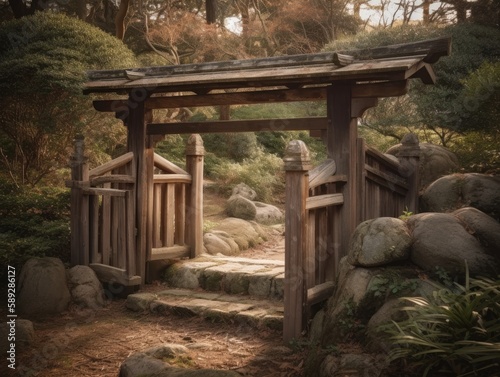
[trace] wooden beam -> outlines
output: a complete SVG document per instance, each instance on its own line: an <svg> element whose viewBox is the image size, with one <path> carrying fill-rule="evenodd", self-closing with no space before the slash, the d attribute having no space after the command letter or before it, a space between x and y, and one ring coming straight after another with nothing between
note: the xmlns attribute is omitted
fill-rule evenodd
<svg viewBox="0 0 500 377"><path fill-rule="evenodd" d="M178 96L173 96L151 97L146 100L145 107L149 109L209 106L254 104L267 103L299 102L300 101L318 101L326 99L326 87L308 87L310 88L290 89L262 90L198 95L187 94ZM354 85L352 94L353 98L379 97L385 97L398 96L406 93L408 89L407 80L390 82L364 83ZM96 110L102 112L118 112L123 111L129 105L127 100L115 99L117 100L97 100L93 101L93 105Z"/></svg>
<svg viewBox="0 0 500 377"><path fill-rule="evenodd" d="M162 260L177 259L191 256L190 255L190 250L191 250L190 246L185 245L181 246L179 245L175 245L170 247L157 248L153 248L149 260L150 261Z"/></svg>
<svg viewBox="0 0 500 377"><path fill-rule="evenodd" d="M318 208L327 207L333 205L339 205L344 203L343 194L325 194L322 195L315 196L306 198L306 209L309 210Z"/></svg>
<svg viewBox="0 0 500 377"><path fill-rule="evenodd" d="M252 104L281 102L312 101L323 100L326 96L326 92L324 88L320 87L312 87L313 88L267 90L249 91L200 95L192 95L152 97L147 100L146 105L149 109L168 108L187 107L210 106L229 105ZM102 108L111 108L112 104L107 104L101 103L97 105Z"/></svg>
<svg viewBox="0 0 500 377"><path fill-rule="evenodd" d="M147 133L150 135L161 134L182 134L205 133L243 132L263 132L284 131L307 130L319 130L327 128L327 122L326 118L320 117L315 118L301 118L279 119L248 120L230 121L191 122L181 123L154 123L148 125Z"/></svg>
<svg viewBox="0 0 500 377"><path fill-rule="evenodd" d="M107 188L99 188L87 187L89 188L84 188L82 189L82 193L88 195L105 195L119 197L124 197L126 194L126 190L115 189Z"/></svg>
<svg viewBox="0 0 500 377"><path fill-rule="evenodd" d="M390 81L374 83L365 83L357 84L352 86L352 98L394 97L403 95L408 92L408 80L398 80L396 81Z"/></svg>
<svg viewBox="0 0 500 377"><path fill-rule="evenodd" d="M312 305L325 300L329 299L333 293L335 286L334 282L330 281L326 282L318 285L308 289L307 292L307 304Z"/></svg>
<svg viewBox="0 0 500 377"><path fill-rule="evenodd" d="M377 106L378 102L378 98L353 98L351 102L351 117L356 118L362 117L362 116L367 109Z"/></svg>

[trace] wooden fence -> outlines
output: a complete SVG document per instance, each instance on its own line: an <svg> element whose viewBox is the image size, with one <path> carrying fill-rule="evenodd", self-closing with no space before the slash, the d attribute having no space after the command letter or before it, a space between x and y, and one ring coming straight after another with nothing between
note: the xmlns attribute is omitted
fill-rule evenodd
<svg viewBox="0 0 500 377"><path fill-rule="evenodd" d="M136 181L134 154L130 152L89 171L84 152L84 141L80 138L75 141L75 154L72 159L72 180L66 183L71 189L71 262L74 265L80 264L92 267L101 281L119 283L123 285L139 285L145 281L145 262L194 256L202 250L203 209L201 204L203 200L203 148L200 135L191 135L186 150L186 163L189 173L159 155L154 154L152 172L152 188L148 206L146 234L140 235L137 231L140 218L137 212ZM143 243L149 246L145 253L140 250ZM143 242L142 237L146 237L147 241Z"/></svg>
<svg viewBox="0 0 500 377"><path fill-rule="evenodd" d="M352 214L344 214L344 189L349 183L349 176L336 174L335 161L327 160L313 170L310 161L309 152L304 142L295 140L288 144L284 159L286 172L285 237L285 300L284 339L287 341L298 337L305 328L310 315L311 306L328 298L334 290L334 282L337 275L340 259L347 254L348 240L342 240L346 233L342 231L343 219ZM419 150L418 141L414 135L407 135L403 140L403 145L397 158L391 158L366 145L363 139L357 139L356 162L356 171L351 175L358 188L354 209L357 224L365 220L383 216L396 217L402 214L404 210L415 212L417 208L418 188L418 168Z"/></svg>

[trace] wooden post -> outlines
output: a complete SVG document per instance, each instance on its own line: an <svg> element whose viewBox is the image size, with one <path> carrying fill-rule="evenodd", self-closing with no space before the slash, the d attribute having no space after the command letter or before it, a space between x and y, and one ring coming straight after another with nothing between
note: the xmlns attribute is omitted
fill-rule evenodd
<svg viewBox="0 0 500 377"><path fill-rule="evenodd" d="M131 165L132 175L134 175L136 183L135 188L135 212L136 242L135 255L136 267L135 274L141 276L141 283L144 284L146 276L146 260L148 252L150 252L152 241L152 212L149 210L152 203L153 158L154 154L149 138L146 134L146 126L151 120L151 110L146 110L144 104L144 98L133 92L130 96L129 116L125 119L128 129L128 151L133 152L134 156ZM134 271L128 271L129 274L133 275Z"/></svg>
<svg viewBox="0 0 500 377"><path fill-rule="evenodd" d="M77 182L88 181L89 177L87 159L84 155L84 137L81 135L77 135L74 140L75 146L74 154L71 158L71 178L73 182L71 190L71 217L70 221L71 233L71 265L83 264L88 265L89 261L89 215L88 196L83 195L81 187L78 187Z"/></svg>
<svg viewBox="0 0 500 377"><path fill-rule="evenodd" d="M337 169L336 174L346 176L347 181L343 188L342 192L344 196L344 203L338 212L340 212L338 220L339 224L332 224L336 227L341 227L338 243L335 247L336 263L342 256L346 255L350 237L356 227L360 223L357 198L357 182L356 178L357 164L357 118L352 116L352 84L349 82L338 81L327 88L327 116L328 120L327 141L327 147L328 157L333 159L336 163ZM332 228L330 231L335 232Z"/></svg>
<svg viewBox="0 0 500 377"><path fill-rule="evenodd" d="M188 202L186 206L187 215L186 217L187 223L188 239L191 250L191 258L198 256L203 252L203 176L204 156L205 152L201 136L197 134L193 134L188 138L186 149L186 164L187 172L191 175L192 180Z"/></svg>
<svg viewBox="0 0 500 377"><path fill-rule="evenodd" d="M285 270L284 293L284 313L283 336L285 343L301 336L305 319L304 313L307 300L304 276L304 254L306 249L307 227L306 199L309 191L308 172L311 168L309 152L305 144L297 139L289 142L285 152L284 162L286 175L285 230Z"/></svg>
<svg viewBox="0 0 500 377"><path fill-rule="evenodd" d="M403 171L399 172L407 179L409 188L406 196L406 200L407 211L418 213L418 201L420 180L419 177L419 166L420 154L421 152L417 135L410 133L404 136L402 140L402 145L397 155L402 167Z"/></svg>

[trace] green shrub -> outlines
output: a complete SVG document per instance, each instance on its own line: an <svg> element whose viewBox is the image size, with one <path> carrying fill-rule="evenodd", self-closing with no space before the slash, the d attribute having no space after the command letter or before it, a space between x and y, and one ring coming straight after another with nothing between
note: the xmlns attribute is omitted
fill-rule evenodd
<svg viewBox="0 0 500 377"><path fill-rule="evenodd" d="M280 197L284 192L284 172L282 159L272 154L267 154L260 150L256 154L253 158L245 159L240 163L223 160L219 160L219 164L212 165L212 177L217 180L221 190L225 188L227 192L224 194L229 194L233 187L242 182L246 184L255 190L257 194L257 200L265 202L278 202L282 199Z"/></svg>
<svg viewBox="0 0 500 377"><path fill-rule="evenodd" d="M464 286L454 282L452 287L442 287L430 298L405 298L414 305L406 308L408 320L393 324L385 329L394 345L390 352L391 361L402 360L418 367L423 375L456 376L498 376L500 363L500 279L494 280L485 278L471 279L467 274Z"/></svg>
<svg viewBox="0 0 500 377"><path fill-rule="evenodd" d="M70 254L69 197L68 190L52 188L45 188L32 189L18 188L0 179L0 265L4 266L11 265L20 270L21 266L31 257L42 257L47 256L60 258L64 262L68 262ZM0 278L4 277L7 269L1 269Z"/></svg>

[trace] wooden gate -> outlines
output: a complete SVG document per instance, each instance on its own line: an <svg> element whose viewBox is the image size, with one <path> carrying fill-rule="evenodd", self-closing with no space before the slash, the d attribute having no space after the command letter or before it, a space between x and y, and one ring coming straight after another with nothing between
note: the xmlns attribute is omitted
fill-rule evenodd
<svg viewBox="0 0 500 377"><path fill-rule="evenodd" d="M404 210L417 211L419 146L415 135L407 135L403 140L403 144L397 159L393 159L366 145L363 139L357 139L357 152L351 156L355 161L356 170L349 180L349 176L336 174L336 165L334 160L328 159L313 170L310 162L309 151L302 141L293 140L287 147L284 160L286 173L285 236L285 298L284 339L289 340L299 337L306 327L310 314L311 306L330 297L334 289L334 281L338 274L340 259L348 253L347 247L351 233L345 231L346 219L355 216L356 225L365 220L383 216L398 217ZM358 189L351 205L351 212L347 212L343 205L345 198L344 191L347 185L352 184L352 179Z"/></svg>
<svg viewBox="0 0 500 377"><path fill-rule="evenodd" d="M143 220L137 210L137 178L134 153L130 152L89 171L84 152L84 141L81 137L75 140L75 153L72 159L72 180L65 183L71 190L71 265L88 265L94 270L101 281L121 284L126 286L139 285L145 281L146 262L194 256L198 254L202 248L203 203L203 148L200 135L193 135L189 138L186 150L186 160L187 172L159 155L154 153L153 165L150 170L153 183L147 201L146 232L139 235L137 224ZM146 253L141 252L141 244L147 244Z"/></svg>

